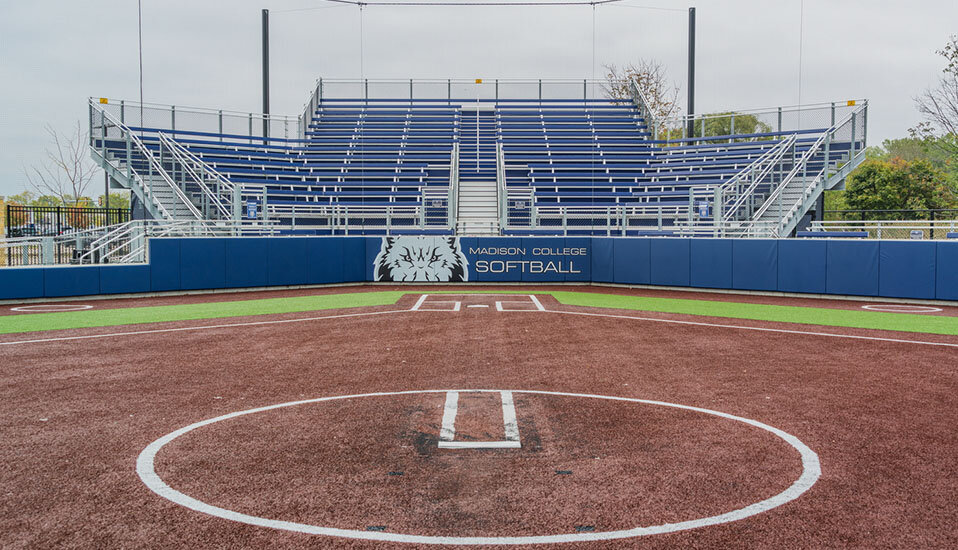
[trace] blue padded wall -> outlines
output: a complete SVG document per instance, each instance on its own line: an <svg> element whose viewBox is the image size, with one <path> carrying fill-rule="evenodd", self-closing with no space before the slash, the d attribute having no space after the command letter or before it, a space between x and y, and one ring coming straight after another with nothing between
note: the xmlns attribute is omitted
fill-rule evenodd
<svg viewBox="0 0 958 550"><path fill-rule="evenodd" d="M720 239L692 239L690 245L690 285L695 287L712 288L732 288L732 241Z"/></svg>
<svg viewBox="0 0 958 550"><path fill-rule="evenodd" d="M185 290L196 289L213 289L226 287L226 240L213 238L185 238L180 241L180 265L181 269L180 278L181 288Z"/></svg>
<svg viewBox="0 0 958 550"><path fill-rule="evenodd" d="M224 239L226 243L226 278L228 287L253 287L264 286L268 285L267 260L269 238L251 237Z"/></svg>
<svg viewBox="0 0 958 550"><path fill-rule="evenodd" d="M600 238L593 238L591 245L591 256L592 260L591 271L592 281L610 283L615 280L614 275L613 249L614 239Z"/></svg>
<svg viewBox="0 0 958 550"><path fill-rule="evenodd" d="M840 241L832 240L827 242L826 257L826 292L831 294L877 296L879 289L879 241Z"/></svg>
<svg viewBox="0 0 958 550"><path fill-rule="evenodd" d="M518 254L495 255L494 260L489 260L489 256L477 256L475 262L484 261L489 261L489 269L485 272L476 272L476 265L470 266L470 273L476 275L476 279L480 282L501 281L512 281L521 280L518 270L511 272L505 272L505 262L514 261L520 261L525 258ZM494 238L477 238L476 246L506 249L517 249L522 247L523 238L505 237ZM466 248L467 256L472 260L473 256L469 254Z"/></svg>
<svg viewBox="0 0 958 550"><path fill-rule="evenodd" d="M100 282L100 294L136 293L149 292L151 287L151 269L149 265L102 265L99 270Z"/></svg>
<svg viewBox="0 0 958 550"><path fill-rule="evenodd" d="M44 297L55 297L92 295L100 293L99 266L62 266L60 267L47 267L44 274Z"/></svg>
<svg viewBox="0 0 958 550"><path fill-rule="evenodd" d="M343 253L342 257L343 269L343 277L342 282L355 282L370 281L371 268L367 267L365 262L366 256L366 238L362 237L346 237L341 239L343 240Z"/></svg>
<svg viewBox="0 0 958 550"><path fill-rule="evenodd" d="M937 266L936 289L936 298L946 300L958 300L958 242L941 242L937 244Z"/></svg>
<svg viewBox="0 0 958 550"><path fill-rule="evenodd" d="M742 290L752 290L773 291L778 289L778 240L767 240L737 239L732 242L732 288Z"/></svg>
<svg viewBox="0 0 958 550"><path fill-rule="evenodd" d="M826 241L816 240L791 239L778 241L778 290L783 292L814 293L822 294L826 293Z"/></svg>
<svg viewBox="0 0 958 550"><path fill-rule="evenodd" d="M148 240L149 252L149 261L151 268L151 291L160 291L179 290L181 285L180 276L180 243L183 239L162 238L164 239L152 239Z"/></svg>
<svg viewBox="0 0 958 550"><path fill-rule="evenodd" d="M343 239L335 238L316 238L307 240L306 252L307 258L307 283L312 284L318 284L337 283L346 281L343 275L343 250L344 244Z"/></svg>
<svg viewBox="0 0 958 550"><path fill-rule="evenodd" d="M652 238L651 243L651 284L670 286L690 286L690 239L664 238Z"/></svg>
<svg viewBox="0 0 958 550"><path fill-rule="evenodd" d="M307 283L307 238L297 237L285 238L276 237L268 239L268 286L300 285Z"/></svg>
<svg viewBox="0 0 958 550"><path fill-rule="evenodd" d="M564 239L564 247L572 249L586 249L588 255L584 257L573 256L575 270L581 273L567 273L563 279L568 282L588 282L592 280L592 264L591 259L593 239L588 237L569 237Z"/></svg>
<svg viewBox="0 0 958 550"><path fill-rule="evenodd" d="M936 286L936 266L937 244L933 242L904 242L882 241L879 250L879 296L889 297L934 299Z"/></svg>
<svg viewBox="0 0 958 550"><path fill-rule="evenodd" d="M2 268L0 271L0 299L17 299L43 297L44 293L44 288L45 268Z"/></svg>
<svg viewBox="0 0 958 550"><path fill-rule="evenodd" d="M651 246L650 239L611 238L613 245L613 278L611 282L626 284L651 284ZM605 240L596 238L595 241Z"/></svg>
<svg viewBox="0 0 958 550"><path fill-rule="evenodd" d="M525 255L521 257L522 260L532 262L532 261L547 262L553 259L547 256L533 254L535 248L538 252L545 252L541 249L558 250L565 248L565 238L539 237L541 238L523 238L521 241L521 247L526 251ZM521 280L525 282L561 282L565 280L565 274L551 271L547 273L532 273L528 270L520 270L521 274Z"/></svg>

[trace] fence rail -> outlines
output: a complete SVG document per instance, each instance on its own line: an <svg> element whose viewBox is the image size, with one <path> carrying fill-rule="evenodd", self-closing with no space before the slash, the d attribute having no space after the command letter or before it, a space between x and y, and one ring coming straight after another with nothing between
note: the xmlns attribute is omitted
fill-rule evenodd
<svg viewBox="0 0 958 550"><path fill-rule="evenodd" d="M880 239L921 239L940 240L948 238L948 234L958 232L958 219L940 220L876 220L854 221L813 221L810 226L810 231L833 232L867 232L867 238Z"/></svg>

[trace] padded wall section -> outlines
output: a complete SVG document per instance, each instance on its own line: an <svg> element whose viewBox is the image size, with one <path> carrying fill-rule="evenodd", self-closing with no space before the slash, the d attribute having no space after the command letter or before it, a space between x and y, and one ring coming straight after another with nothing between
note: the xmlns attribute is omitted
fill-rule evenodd
<svg viewBox="0 0 958 550"><path fill-rule="evenodd" d="M42 297L44 294L44 286L45 268L0 268L0 299L21 299Z"/></svg>
<svg viewBox="0 0 958 550"><path fill-rule="evenodd" d="M778 284L778 240L736 239L732 241L732 289L771 291L777 290Z"/></svg>
<svg viewBox="0 0 958 550"><path fill-rule="evenodd" d="M592 262L591 260L593 239L588 237L569 237L565 239L565 247L573 252L573 255L568 256L571 268L569 273L566 273L564 280L567 282L587 282L592 281ZM587 254L584 257L578 254L583 251Z"/></svg>
<svg viewBox="0 0 958 550"><path fill-rule="evenodd" d="M187 238L180 241L180 254L181 270L180 274L181 288L185 290L198 289L213 289L226 287L226 239L206 238Z"/></svg>
<svg viewBox="0 0 958 550"><path fill-rule="evenodd" d="M937 261L936 298L946 300L958 300L958 242L941 242L937 244Z"/></svg>
<svg viewBox="0 0 958 550"><path fill-rule="evenodd" d="M936 292L936 266L937 244L933 242L906 242L882 241L879 247L879 296L892 297L927 299L934 299Z"/></svg>
<svg viewBox="0 0 958 550"><path fill-rule="evenodd" d="M465 249L466 257L471 261L470 274L475 274L475 280L481 282L492 282L521 281L521 268L518 268L518 264L507 262L520 262L525 258L520 252L523 245L523 238L505 238L476 238L475 248L482 249L475 254L471 254L471 247Z"/></svg>
<svg viewBox="0 0 958 550"><path fill-rule="evenodd" d="M264 237L256 237L252 238L232 238L224 239L226 243L226 279L228 287L253 287L266 286L268 282L268 266L267 262L268 250L268 239Z"/></svg>
<svg viewBox="0 0 958 550"><path fill-rule="evenodd" d="M47 267L44 274L44 297L56 297L90 295L98 294L100 290L99 275L100 266L64 266L60 267Z"/></svg>
<svg viewBox="0 0 958 550"><path fill-rule="evenodd" d="M651 244L649 239L612 238L613 248L612 256L613 264L613 278L611 282L622 284L651 284ZM606 239L594 239L598 241Z"/></svg>
<svg viewBox="0 0 958 550"><path fill-rule="evenodd" d="M100 282L100 294L136 293L149 292L151 287L151 269L149 265L102 265L99 270Z"/></svg>
<svg viewBox="0 0 958 550"><path fill-rule="evenodd" d="M651 243L651 284L669 286L690 286L690 239L660 238L652 238Z"/></svg>
<svg viewBox="0 0 958 550"><path fill-rule="evenodd" d="M692 239L690 245L690 285L694 287L713 288L731 288L732 282L732 241L719 239Z"/></svg>
<svg viewBox="0 0 958 550"><path fill-rule="evenodd" d="M826 258L827 242L819 240L792 239L779 241L778 248L778 290L783 292L814 293L822 294L826 293Z"/></svg>
<svg viewBox="0 0 958 550"><path fill-rule="evenodd" d="M148 240L149 252L149 261L151 269L151 291L160 291L179 290L181 286L180 273L180 244L183 239L159 238L153 238Z"/></svg>
<svg viewBox="0 0 958 550"><path fill-rule="evenodd" d="M561 254L565 246L565 237L553 238L549 237L537 238L530 237L521 239L521 247L525 253L521 258L525 263L520 266L519 270L522 282L561 282L565 280L566 271L570 271L570 259L565 257L556 257L556 253Z"/></svg>
<svg viewBox="0 0 958 550"><path fill-rule="evenodd" d="M832 294L875 296L879 294L879 241L836 241L827 241L826 270L826 292Z"/></svg>
<svg viewBox="0 0 958 550"><path fill-rule="evenodd" d="M327 284L344 282L343 271L343 254L344 244L342 239L336 238L312 238L306 240L307 274L307 284Z"/></svg>
<svg viewBox="0 0 958 550"><path fill-rule="evenodd" d="M615 239L600 238L596 238L592 240L591 259L591 271L592 281L597 282L611 283L615 281L614 275L613 246Z"/></svg>
<svg viewBox="0 0 958 550"><path fill-rule="evenodd" d="M268 239L268 285L273 286L298 285L307 284L307 238L297 237L288 238L274 237Z"/></svg>
<svg viewBox="0 0 958 550"><path fill-rule="evenodd" d="M343 244L343 254L342 258L343 268L343 277L342 282L356 282L371 281L371 269L367 268L365 263L366 255L366 238L362 237L346 237L342 238Z"/></svg>

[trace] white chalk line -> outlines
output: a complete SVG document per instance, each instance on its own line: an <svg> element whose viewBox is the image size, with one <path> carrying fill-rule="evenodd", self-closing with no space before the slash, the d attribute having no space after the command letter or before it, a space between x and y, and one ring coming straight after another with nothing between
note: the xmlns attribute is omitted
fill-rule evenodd
<svg viewBox="0 0 958 550"><path fill-rule="evenodd" d="M459 545L510 545L579 542L628 538L668 533L737 521L762 513L794 500L810 489L821 476L821 467L818 455L795 436L759 421L708 409L672 403L634 398L533 390L508 390L515 393L601 399L669 407L702 413L740 422L772 433L798 451L802 465L802 473L789 487L774 496L741 508L713 516L671 523L613 531L584 532L525 536L433 536L333 528L253 516L215 506L189 496L171 487L159 477L155 469L155 457L163 447L175 439L201 427L237 417L287 407L345 399L420 394L446 393L448 402L450 392L500 392L504 390L420 390L372 393L327 397L296 401L239 411L194 423L163 436L149 444L137 458L136 471L142 482L153 492L170 501L195 511L228 520L251 525L302 533L346 538L407 543Z"/></svg>
<svg viewBox="0 0 958 550"><path fill-rule="evenodd" d="M542 309L540 310L510 310L518 312L537 311L550 313L626 319L652 322L767 332L864 340L958 348L958 344L954 343L937 342L869 336L829 333L825 332L770 328L668 319L572 311ZM413 311L453 311L451 310L430 310L403 309L375 312L369 312L305 318L211 325L107 333L1 342L0 346L115 337L161 333L167 332L196 331L202 330L301 322L406 312ZM422 295L414 308L422 305L427 295ZM538 307L542 307L537 298ZM77 327L81 328L98 328L96 327ZM864 330L881 330L879 329L860 329Z"/></svg>
<svg viewBox="0 0 958 550"><path fill-rule="evenodd" d="M882 337L831 333L823 332L748 326L667 319L595 313L575 311L546 310L546 312L553 313L597 317L601 317L636 320L641 321L698 326L779 333L865 340L949 347L958 347L958 343L933 342L916 340L900 339ZM860 329L864 330L881 330L879 329Z"/></svg>
<svg viewBox="0 0 958 550"><path fill-rule="evenodd" d="M446 394L442 424L440 431L439 440L437 444L439 448L452 449L488 449L521 448L517 417L512 393L508 391L499 392L502 405L504 431L505 439L494 441L455 441L455 422L458 412L458 402L459 392L451 391Z"/></svg>
<svg viewBox="0 0 958 550"><path fill-rule="evenodd" d="M93 309L93 305L84 305L80 304L76 305L66 304L51 304L47 305L34 305L22 306L10 308L11 311L22 312L44 313L53 312L60 312L79 311Z"/></svg>
<svg viewBox="0 0 958 550"><path fill-rule="evenodd" d="M406 313L408 309L356 313L304 318L289 319L210 325L156 329L85 335L2 342L0 345L10 345L77 340L139 335L174 332L193 331L239 327L259 326L277 324L305 322L323 320L400 313Z"/></svg>
<svg viewBox="0 0 958 550"><path fill-rule="evenodd" d="M900 313L913 313L917 314L921 313L942 312L942 308L930 306L926 306L899 304L871 304L861 306L862 309L873 311Z"/></svg>

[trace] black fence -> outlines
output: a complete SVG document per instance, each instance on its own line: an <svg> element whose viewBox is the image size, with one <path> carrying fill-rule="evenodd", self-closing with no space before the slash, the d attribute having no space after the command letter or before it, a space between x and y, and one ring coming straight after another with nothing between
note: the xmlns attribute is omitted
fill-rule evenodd
<svg viewBox="0 0 958 550"><path fill-rule="evenodd" d="M54 237L45 243L38 240L15 241L8 243L0 256L0 267L79 263L82 250L96 235L90 230L130 221L132 212L128 209L84 208L74 207L50 207L6 205L4 236L8 239L36 237Z"/></svg>
<svg viewBox="0 0 958 550"><path fill-rule="evenodd" d="M5 238L65 235L75 231L89 229L127 222L131 219L131 211L127 209L66 207L52 206L53 207L7 205L5 215Z"/></svg>
<svg viewBox="0 0 958 550"><path fill-rule="evenodd" d="M824 210L824 217L825 221L854 221L887 220L891 221L926 220L932 221L941 220L953 220L958 219L958 209L898 209L896 210Z"/></svg>

